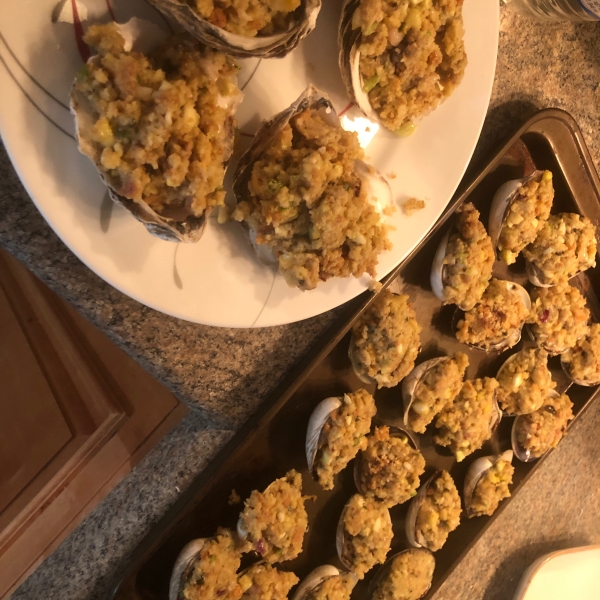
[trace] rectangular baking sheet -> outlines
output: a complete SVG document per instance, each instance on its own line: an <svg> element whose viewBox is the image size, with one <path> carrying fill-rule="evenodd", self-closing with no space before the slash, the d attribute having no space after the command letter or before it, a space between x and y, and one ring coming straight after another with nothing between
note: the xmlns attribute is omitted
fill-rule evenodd
<svg viewBox="0 0 600 600"><path fill-rule="evenodd" d="M341 567L335 552L335 530L342 507L355 491L351 463L337 478L335 489L326 493L313 481L307 471L304 450L306 426L312 410L322 399L365 387L375 396L378 411L376 423L402 425L402 404L399 387L380 390L362 384L352 371L347 356L351 325L373 299L374 294L366 294L352 302L344 316L290 373L271 397L239 431L137 548L130 565L116 586L112 597L116 600L167 600L170 572L179 551L191 539L213 535L219 525L234 528L242 506L227 503L233 488L244 500L253 489L261 489L293 468L303 473L303 493L316 496L316 501L308 502L309 528L300 557L281 566L302 578L315 567L327 563ZM480 211L482 222L486 224L492 195L503 182L523 176L534 168L551 170L554 176L555 198L552 212L578 212L600 225L600 182L578 126L567 112L549 108L535 115L508 141L470 184L463 184L438 223L409 257L386 278L385 286L392 284L411 296L421 328L422 349L416 362L460 350L469 354L468 378L492 376L511 353L532 343L525 340L503 355L489 354L458 344L450 329L453 306L442 307L429 288L429 271L435 249L446 231L448 217L464 201L472 201ZM426 598L430 597L508 502L508 498L493 516L469 519L463 514L459 528L451 533L444 547L437 552L433 585ZM451 455L434 446L428 433L420 437L420 446L428 464L422 481L437 468L449 470L461 492L466 470L474 458L509 448L512 419L504 418L489 443L460 464ZM570 386L555 356L549 364L559 392L568 391L576 419L596 396L597 388ZM600 305L595 290L600 290L600 275L597 267L573 281L585 293L595 322L600 320ZM395 533L390 555L407 547L404 529L407 504L390 509ZM543 461L525 464L514 459L515 472L512 490L513 498L529 476ZM521 261L509 269L496 262L493 275L522 283L526 281ZM352 600L366 599L368 586L376 567L354 589Z"/></svg>

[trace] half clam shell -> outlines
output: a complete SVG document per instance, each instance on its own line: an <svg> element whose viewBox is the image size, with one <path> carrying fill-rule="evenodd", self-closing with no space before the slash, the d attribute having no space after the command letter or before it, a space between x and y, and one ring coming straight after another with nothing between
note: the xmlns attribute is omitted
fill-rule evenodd
<svg viewBox="0 0 600 600"><path fill-rule="evenodd" d="M489 345L477 344L466 342L468 346L488 352L500 352L516 345L520 341L524 322L519 326L509 331L505 338ZM519 284L511 281L504 281L508 290L513 291L518 294L520 300L529 313L531 310L531 300L529 295L525 288ZM452 328L455 334L458 328L458 324L465 311L457 308L452 319Z"/></svg>
<svg viewBox="0 0 600 600"><path fill-rule="evenodd" d="M600 325L595 323L591 325L589 333L576 344L574 348L567 350L561 357L561 365L563 370L570 380L579 385L587 387L592 387L600 384L600 374L595 378L578 378L573 376L570 364L572 357L574 351L582 354L587 363L591 359L593 365L597 364L597 353L596 349L598 337L600 333ZM583 343L587 345L582 348L578 347Z"/></svg>
<svg viewBox="0 0 600 600"><path fill-rule="evenodd" d="M255 136L252 144L241 157L236 167L233 177L233 189L237 204L248 197L248 184L252 175L254 165L261 156L273 143L280 132L294 116L309 109L317 110L324 121L333 127L341 128L341 123L330 99L327 95L310 85L290 107L277 114L269 120L264 122ZM362 181L368 191L369 200L380 215L380 220L384 221L386 209L393 206L392 191L386 179L372 167L363 161L356 161L354 171ZM247 221L241 221L242 225L246 231L260 261L271 266L277 266L277 258L269 247L256 243L257 232L248 226Z"/></svg>
<svg viewBox="0 0 600 600"><path fill-rule="evenodd" d="M179 600L182 587L190 572L196 558L209 538L199 538L189 542L181 551L177 558L174 566L172 572L169 585L169 600Z"/></svg>
<svg viewBox="0 0 600 600"><path fill-rule="evenodd" d="M465 477L464 490L463 497L466 511L468 516L472 516L472 512L471 507L473 495L478 483L488 470L494 466L499 460L503 460L507 462L511 463L513 458L513 450L507 450L501 454L482 457L475 460L470 466Z"/></svg>
<svg viewBox="0 0 600 600"><path fill-rule="evenodd" d="M294 594L291 600L304 600L317 588L323 584L326 580L340 575L340 571L335 567L331 565L323 565L312 570L299 585ZM354 581L354 584L359 580L351 573L345 575Z"/></svg>
<svg viewBox="0 0 600 600"><path fill-rule="evenodd" d="M316 22L321 6L321 0L302 0L300 7L290 15L290 22L287 30L271 35L250 37L232 33L210 23L193 10L190 3L183 0L148 0L162 13L171 18L192 35L209 46L238 58L246 58L253 57L266 58L283 57L293 50L303 38L307 36L316 26Z"/></svg>
<svg viewBox="0 0 600 600"><path fill-rule="evenodd" d="M393 534L392 529L392 520L388 508L380 504L375 500L368 500L359 494L355 494L346 504L343 509L339 519L336 531L336 550L339 558L344 567L351 571L355 572L356 565L354 565L348 556L348 545L350 541L350 535L347 531L345 523L345 518L355 497L360 502L362 498L363 504L369 502L378 509L381 510L384 522L382 523L377 519L378 530L373 533L377 533L383 526L389 531L389 543L385 553L389 552ZM356 573L361 577L361 573ZM374 562L373 566L378 563Z"/></svg>
<svg viewBox="0 0 600 600"><path fill-rule="evenodd" d="M534 461L540 458L542 456L534 456L530 450L524 448L519 444L518 437L518 429L523 419L530 415L519 415L514 420L511 431L511 444L515 457L525 463ZM547 393L549 398L557 398L560 394L555 390L551 390ZM546 407L542 406L539 410L543 410L547 408L549 411L553 407Z"/></svg>
<svg viewBox="0 0 600 600"><path fill-rule="evenodd" d="M389 574L395 560L399 557L417 553L424 553L429 557L428 559L432 564L431 572L429 578L429 583L423 587L420 591L419 599L424 597L431 587L432 578L435 567L435 558L431 551L424 548L409 548L398 553L388 558L384 564L377 572L370 586L367 596L370 600L380 600L389 596L376 593L380 584ZM411 596L411 598L416 598L416 596ZM411 590L414 588L411 584Z"/></svg>
<svg viewBox="0 0 600 600"><path fill-rule="evenodd" d="M438 478L442 477L445 471L438 471L431 476L420 488L417 494L410 503L407 515L405 521L405 530L408 542L412 546L416 548L426 548L435 552L435 548L431 548L419 529L417 524L418 520L418 516L424 502L428 494L429 489ZM454 527L447 532L449 533L456 527ZM460 503L460 497L458 499Z"/></svg>
<svg viewBox="0 0 600 600"><path fill-rule="evenodd" d="M503 257L498 246L502 229L506 221L511 206L517 198L517 193L519 189L530 181L541 181L545 171L537 170L530 175L526 177L509 181L500 186L493 198L490 210L488 229L495 251ZM506 260L507 264L512 264L517 256L510 255L512 254L509 250L510 263Z"/></svg>
<svg viewBox="0 0 600 600"><path fill-rule="evenodd" d="M338 397L331 397L325 399L319 403L312 413L308 424L305 447L308 469L312 473L314 469L314 465L323 428L329 419L332 412L341 406L342 400Z"/></svg>

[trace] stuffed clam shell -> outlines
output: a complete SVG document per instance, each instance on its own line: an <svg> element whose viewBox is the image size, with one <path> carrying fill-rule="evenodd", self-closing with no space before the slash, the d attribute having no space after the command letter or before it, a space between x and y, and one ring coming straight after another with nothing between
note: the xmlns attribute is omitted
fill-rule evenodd
<svg viewBox="0 0 600 600"><path fill-rule="evenodd" d="M454 222L438 246L432 266L430 281L433 293L446 304L456 304L463 310L469 310L479 302L491 279L494 260L493 242L479 219L480 213L472 203L466 203L457 209Z"/></svg>
<svg viewBox="0 0 600 600"><path fill-rule="evenodd" d="M210 2L176 0L148 0L160 11L175 21L192 35L209 46L238 58L258 57L262 58L283 57L296 47L300 41L314 29L322 0L217 0Z"/></svg>
<svg viewBox="0 0 600 600"><path fill-rule="evenodd" d="M378 388L395 386L412 371L420 346L420 336L421 328L416 319L416 315L407 295L398 295L386 290L379 294L370 307L361 315L352 328L352 336L349 348L349 357L354 371L360 380L367 384L376 382Z"/></svg>
<svg viewBox="0 0 600 600"><path fill-rule="evenodd" d="M391 546L393 536L392 523L389 511L384 504L372 498L366 498L360 494L356 494L346 503L339 520L336 535L336 547L339 558L343 565L361 579L377 564L384 563Z"/></svg>
<svg viewBox="0 0 600 600"><path fill-rule="evenodd" d="M500 187L494 196L490 210L489 225L489 232L496 250L504 262L509 265L514 263L518 255L526 246L534 241L538 232L549 217L554 195L551 171L536 171L526 178L508 181Z"/></svg>
<svg viewBox="0 0 600 600"><path fill-rule="evenodd" d="M365 450L367 443L366 437L370 430L372 417L377 413L373 397L366 390L360 389L353 393L345 394L341 397L327 398L317 405L309 420L306 441L306 453L309 470L325 490L331 490L334 485L334 476L345 468L349 461L353 459L360 450Z"/></svg>
<svg viewBox="0 0 600 600"><path fill-rule="evenodd" d="M421 548L410 548L391 557L378 572L371 586L373 591L370 595L370 600L420 600L430 589L435 568L435 558L431 551Z"/></svg>
<svg viewBox="0 0 600 600"><path fill-rule="evenodd" d="M391 0L345 0L338 35L341 71L349 96L371 120L378 122L398 135L405 136L411 134L419 119L434 109L455 90L462 79L467 62L463 39L462 0L449 0L443 3L426 1L418 2L395 2Z"/></svg>
<svg viewBox="0 0 600 600"><path fill-rule="evenodd" d="M141 221L152 234L170 241L197 241L200 237L211 209L224 203L223 181L226 165L232 153L235 123L234 113L243 95L237 87L237 67L228 56L206 48L184 35L171 39L149 55L127 50L125 40L118 26L113 23L106 25L91 25L84 39L98 51L80 71L71 91L71 109L75 116L77 137L80 151L90 158L99 171L112 199Z"/></svg>
<svg viewBox="0 0 600 600"><path fill-rule="evenodd" d="M531 301L528 293L522 286L513 282L492 278L479 303L464 313L457 308L454 320L455 333L457 340L470 346L490 352L503 350L514 346L520 341L522 328L529 316L531 307Z"/></svg>
<svg viewBox="0 0 600 600"><path fill-rule="evenodd" d="M259 562L252 565L241 573L238 580L242 593L241 600L287 600L291 588L298 583L299 579L294 573L280 570L265 562Z"/></svg>
<svg viewBox="0 0 600 600"><path fill-rule="evenodd" d="M512 448L516 457L523 462L530 462L537 459L556 446L565 434L568 424L573 418L572 408L573 404L566 394L559 394L552 389L543 406L533 413L518 416L514 421L511 433Z"/></svg>
<svg viewBox="0 0 600 600"><path fill-rule="evenodd" d="M407 538L411 546L418 548L423 547L433 552L439 550L446 542L449 534L457 528L460 523L461 507L461 500L454 481L447 471L436 472L422 487L410 505L405 524Z"/></svg>
<svg viewBox="0 0 600 600"><path fill-rule="evenodd" d="M509 450L499 455L482 457L474 461L469 468L465 477L464 496L465 509L469 518L486 515L491 516L496 510L502 500L510 496L510 487L515 469L512 465L513 451Z"/></svg>
<svg viewBox="0 0 600 600"><path fill-rule="evenodd" d="M404 407L404 425L418 433L424 433L426 428L446 405L452 402L461 389L465 372L469 362L467 355L458 351L454 357L443 357L431 359L417 366L402 382L402 392Z"/></svg>
<svg viewBox="0 0 600 600"><path fill-rule="evenodd" d="M323 565L310 572L300 584L293 595L292 600L350 600L350 596L358 580L355 574L351 573L342 573L335 567L331 565Z"/></svg>
<svg viewBox="0 0 600 600"><path fill-rule="evenodd" d="M290 286L305 290L314 289L319 282L335 277L359 277L366 274L374 276L379 254L391 248L384 219L392 204L391 190L386 180L366 163L356 133L343 130L329 98L310 86L293 105L262 125L251 146L241 158L234 174L234 192L237 204L231 217L242 224L261 260L277 267Z"/></svg>
<svg viewBox="0 0 600 600"><path fill-rule="evenodd" d="M590 326L589 331L584 337L580 338L574 346L561 355L561 364L563 369L569 378L578 385L587 386L594 386L600 384L600 324L595 323Z"/></svg>
<svg viewBox="0 0 600 600"><path fill-rule="evenodd" d="M169 589L169 600L191 599L196 600L208 600L217 597L227 600L239 600L242 595L242 590L238 582L237 574L241 561L241 554L236 548L236 541L231 531L221 528L213 538L204 538L193 540L184 547L177 558L172 572Z"/></svg>

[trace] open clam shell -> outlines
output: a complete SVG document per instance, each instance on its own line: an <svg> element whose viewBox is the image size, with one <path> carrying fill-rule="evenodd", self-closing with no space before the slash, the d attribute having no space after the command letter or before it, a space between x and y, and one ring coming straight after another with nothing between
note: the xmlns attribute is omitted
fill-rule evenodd
<svg viewBox="0 0 600 600"><path fill-rule="evenodd" d="M181 207L165 209L162 213L158 213L142 200L135 201L119 194L115 188L115 182L101 171L101 157L103 148L93 139L92 129L96 122L91 105L85 95L74 84L70 97L70 110L74 116L76 134L79 150L89 158L99 170L100 177L107 187L110 198L117 204L122 206L144 225L151 234L167 241L184 242L197 242L203 233L211 208L207 208L201 215L195 215L186 200L182 198ZM134 23L129 22L118 26L121 34L126 41L126 49L142 41L151 41L150 46L154 46L158 40L155 27L151 29L145 26L142 20L136 18ZM235 111L243 96L240 91L235 98L223 98L229 112L225 127L225 140L224 165L228 162L233 151L235 124ZM88 65L99 65L100 58L95 55L88 59ZM234 75L230 81L233 89L237 89L237 79ZM210 60L211 51L206 50L206 59ZM141 41L135 38L141 36Z"/></svg>
<svg viewBox="0 0 600 600"><path fill-rule="evenodd" d="M149 0L151 4L167 16L171 18L192 35L209 46L238 58L246 58L253 57L266 58L283 57L293 50L303 38L307 36L316 26L316 22L321 6L321 0L302 0L300 7L290 15L290 21L287 30L271 35L261 35L250 37L232 33L210 23L193 10L190 3L180 0Z"/></svg>
<svg viewBox="0 0 600 600"><path fill-rule="evenodd" d="M591 379L581 379L573 376L571 372L569 360L569 350L560 356L561 364L562 369L569 379L578 385L586 387L592 387L600 385L600 374L597 379L589 380Z"/></svg>
<svg viewBox="0 0 600 600"><path fill-rule="evenodd" d="M532 462L542 457L542 455L533 455L529 450L522 447L518 440L518 430L523 419L529 415L519 415L514 420L511 431L511 444L515 457L523 462ZM548 397L553 398L557 398L560 394L554 390L549 390ZM543 406L539 411L544 409Z"/></svg>
<svg viewBox="0 0 600 600"><path fill-rule="evenodd" d="M514 346L521 340L522 330L524 323L517 327L512 329L504 339L489 345L477 344L465 342L468 346L488 352L500 352ZM514 282L508 281L504 281L508 289L517 293L521 301L529 313L531 310L531 299L528 293L524 287ZM465 311L457 308L453 315L452 322L452 328L455 334L458 327L458 323L462 317Z"/></svg>
<svg viewBox="0 0 600 600"><path fill-rule="evenodd" d="M386 126L375 110L371 106L368 95L364 90L364 83L359 69L360 57L359 47L361 38L360 28L353 29L353 20L354 14L360 4L360 0L345 0L342 7L342 13L338 30L339 65L342 77L349 97L370 120L384 127Z"/></svg>
<svg viewBox="0 0 600 600"><path fill-rule="evenodd" d="M513 450L507 450L501 454L482 457L474 461L470 466L465 477L463 500L468 515L472 515L471 505L474 492L477 485L486 472L496 464L500 459L512 463L513 455Z"/></svg>
<svg viewBox="0 0 600 600"><path fill-rule="evenodd" d="M419 383L431 369L440 364L453 359L447 356L430 359L415 367L407 377L403 379L401 384L402 388L402 395L404 410L403 422L407 430L411 428L409 423L410 411L414 409L415 391Z"/></svg>
<svg viewBox="0 0 600 600"><path fill-rule="evenodd" d="M388 425L390 437L399 437L406 438L413 449L419 450L418 440L413 432L392 425ZM355 459L353 475L355 485L359 493L366 496L368 491L363 486L361 480L361 471L364 467L362 457L362 453L359 453Z"/></svg>
<svg viewBox="0 0 600 600"><path fill-rule="evenodd" d="M255 136L252 144L240 158L233 176L233 190L237 203L248 197L248 186L255 163L265 151L273 142L283 127L296 115L310 109L318 111L326 123L332 126L341 128L341 124L330 99L327 95L310 85L289 108L277 114L268 121L264 122ZM386 179L372 167L363 161L356 161L355 172L367 187L369 200L380 215L382 222L385 217L385 210L393 205L392 191ZM270 249L255 243L257 232L249 228L247 223L243 220L242 225L246 231L260 261L271 266L277 265L277 258Z"/></svg>
<svg viewBox="0 0 600 600"><path fill-rule="evenodd" d="M342 400L338 397L331 397L325 399L318 404L311 415L308 425L305 446L307 462L309 470L312 473L314 469L315 458L319 447L321 435L323 428L329 419L332 412L341 406Z"/></svg>
<svg viewBox="0 0 600 600"><path fill-rule="evenodd" d="M520 188L531 180L540 181L545 171L537 170L530 175L526 177L509 181L500 186L493 198L490 211L488 226L488 231L493 243L494 249L497 253L499 252L498 245L502 228L506 220L510 207L517 197L517 193Z"/></svg>
<svg viewBox="0 0 600 600"><path fill-rule="evenodd" d="M444 301L444 296L443 292L445 285L445 280L444 272L445 268L444 261L446 254L447 247L450 236L453 230L452 226L442 238L434 256L430 277L430 282L433 293L441 300ZM468 310L473 307L469 305L460 307L464 310Z"/></svg>
<svg viewBox="0 0 600 600"><path fill-rule="evenodd" d="M336 550L339 558L343 566L350 571L353 571L354 567L353 563L348 559L348 546L350 538L345 526L345 518L349 508L351 498L344 507L340 516L336 530ZM391 530L392 526L392 520L388 509L382 506L382 509L387 527Z"/></svg>
<svg viewBox="0 0 600 600"><path fill-rule="evenodd" d="M398 557L412 553L419 552L427 553L433 563L433 568L430 575L433 576L433 571L435 568L435 559L434 555L430 550L423 548L418 549L410 548L401 551L388 558L382 567L378 570L369 587L369 590L367 596L370 600L379 600L380 595L375 595L380 584L389 574L393 563ZM430 579L429 584L422 589L418 599L423 598L427 593L431 587L432 579Z"/></svg>
<svg viewBox="0 0 600 600"><path fill-rule="evenodd" d="M340 575L340 571L335 567L331 565L323 565L312 570L299 585L294 594L291 600L304 600L328 579L332 577L336 577ZM354 584L359 580L351 573L346 575L354 580Z"/></svg>
<svg viewBox="0 0 600 600"><path fill-rule="evenodd" d="M209 538L200 538L191 541L183 548L177 558L174 566L172 572L169 585L169 600L179 600L181 591L184 583L188 576L196 558Z"/></svg>

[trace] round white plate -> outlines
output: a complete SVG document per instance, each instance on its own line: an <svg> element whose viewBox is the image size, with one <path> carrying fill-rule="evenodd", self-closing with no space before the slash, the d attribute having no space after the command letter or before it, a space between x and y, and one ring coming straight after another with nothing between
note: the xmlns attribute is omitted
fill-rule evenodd
<svg viewBox="0 0 600 600"><path fill-rule="evenodd" d="M92 163L78 152L68 103L69 87L82 62L72 17L74 4L88 21L115 19L121 23L136 15L166 27L163 18L143 0L38 0L31 2L0 1L0 131L15 168L40 212L68 247L97 274L124 293L153 308L177 317L214 326L255 327L283 324L311 317L340 305L365 290L369 278L327 281L308 293L289 288L281 276L257 262L237 223L218 226L213 215L201 240L195 244L175 244L154 238L125 210L111 204ZM428 201L425 209L407 218L399 208L389 221L395 228L391 234L393 249L380 257L378 279L390 272L428 232L450 200L472 155L487 111L495 70L499 21L497 0L464 0L465 41L469 62L464 79L452 97L426 118L410 138L401 139L386 131L374 131L354 107L345 113L344 127L361 129L368 159L389 179L397 205L412 196ZM243 61L239 85L245 85L245 98L238 112L238 125L248 141L263 120L290 105L310 82L330 95L339 113L349 105L337 64L336 31L342 0L325 0L314 31L285 59ZM57 4L62 4L62 21L53 23L50 17Z"/></svg>

